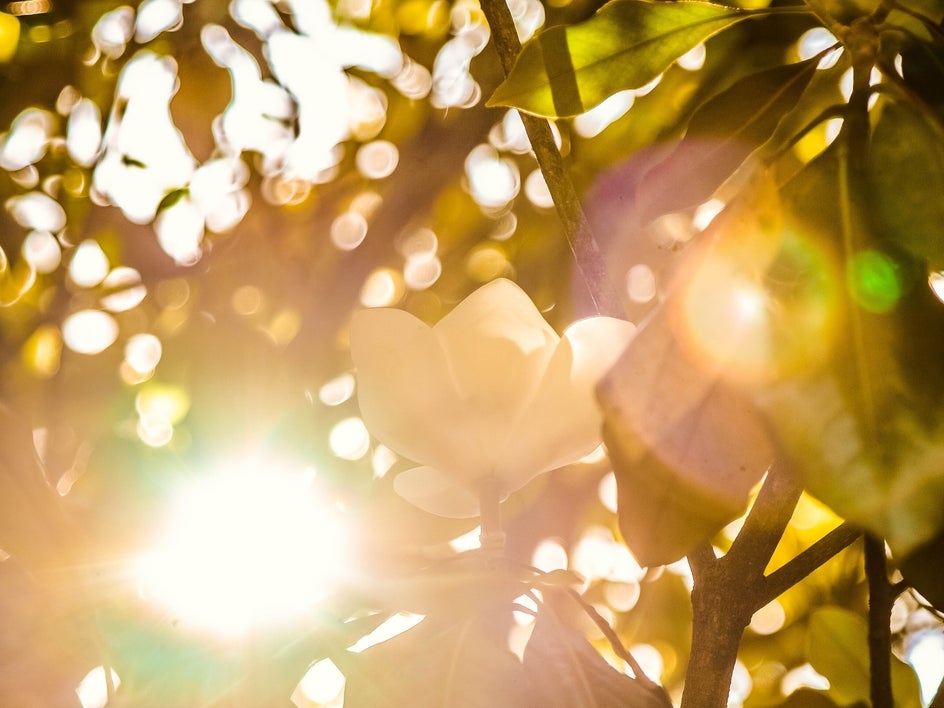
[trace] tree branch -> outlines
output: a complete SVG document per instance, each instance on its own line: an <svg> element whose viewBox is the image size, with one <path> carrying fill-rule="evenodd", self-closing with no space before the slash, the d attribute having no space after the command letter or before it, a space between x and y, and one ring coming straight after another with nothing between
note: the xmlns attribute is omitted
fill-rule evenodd
<svg viewBox="0 0 944 708"><path fill-rule="evenodd" d="M649 689L663 690L661 686L651 679L645 673L632 654L625 646L616 633L603 616L574 589L570 588L567 593L583 610L606 637L615 653L629 665L637 681Z"/></svg>
<svg viewBox="0 0 944 708"><path fill-rule="evenodd" d="M611 289L605 276L604 262L598 245L591 231L575 188L566 170L563 159L555 141L550 125L547 120L521 112L521 119L564 229L564 234L574 258L575 267L584 281L590 297L597 312L612 315L620 314L621 308ZM505 0L481 0L481 7L491 30L492 38L506 77L514 65L521 48L513 18Z"/></svg>
<svg viewBox="0 0 944 708"><path fill-rule="evenodd" d="M873 708L893 708L890 655L891 647L890 615L894 598L887 574L885 544L883 540L866 534L865 541L865 566L869 589L868 637L870 661L870 694Z"/></svg>
<svg viewBox="0 0 944 708"><path fill-rule="evenodd" d="M742 528L725 557L725 561L740 566L738 574L748 579L763 577L766 568L791 518L802 491L802 487L791 474L777 464L770 469Z"/></svg>
<svg viewBox="0 0 944 708"><path fill-rule="evenodd" d="M851 544L861 536L861 531L850 524L844 523L834 529L781 567L764 578L762 596L757 607L761 607L780 595Z"/></svg>
<svg viewBox="0 0 944 708"><path fill-rule="evenodd" d="M707 576L711 569L718 559L710 542L706 541L695 548L687 557L695 583L697 583Z"/></svg>

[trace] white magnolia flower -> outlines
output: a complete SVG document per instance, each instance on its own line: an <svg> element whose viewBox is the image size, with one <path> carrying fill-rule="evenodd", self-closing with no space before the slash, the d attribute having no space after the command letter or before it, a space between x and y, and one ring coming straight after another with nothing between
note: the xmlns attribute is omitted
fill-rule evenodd
<svg viewBox="0 0 944 708"><path fill-rule="evenodd" d="M351 326L351 351L357 371L359 404L366 426L385 445L423 466L402 472L395 480L395 490L414 505L441 516L464 517L478 514L478 489L488 480L497 483L502 499L541 473L572 463L600 444L601 417L592 394L597 380L617 359L635 330L630 322L600 316L579 321L569 327L562 338L548 325L527 295L514 283L500 278L476 290L432 328L403 310L382 308L357 312Z"/></svg>

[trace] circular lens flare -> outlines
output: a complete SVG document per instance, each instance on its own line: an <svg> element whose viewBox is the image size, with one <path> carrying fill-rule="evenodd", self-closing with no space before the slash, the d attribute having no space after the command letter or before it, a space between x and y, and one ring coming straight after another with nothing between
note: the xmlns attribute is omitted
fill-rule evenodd
<svg viewBox="0 0 944 708"><path fill-rule="evenodd" d="M224 636L237 636L263 624L277 624L302 615L335 589L345 558L344 535L339 519L314 490L312 473L296 472L263 461L237 464L191 482L179 490L155 549L137 561L134 574L142 595L168 612L173 620L192 628Z"/></svg>

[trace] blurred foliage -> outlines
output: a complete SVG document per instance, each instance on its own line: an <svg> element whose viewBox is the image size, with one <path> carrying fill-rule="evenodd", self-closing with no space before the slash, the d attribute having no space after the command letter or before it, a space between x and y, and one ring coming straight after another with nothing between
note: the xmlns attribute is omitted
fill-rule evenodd
<svg viewBox="0 0 944 708"><path fill-rule="evenodd" d="M0 704L27 708L101 705L75 691L96 666L115 670L108 706L275 706L355 705L532 705L664 705L665 697L626 667L624 643L677 705L681 699L692 638L691 571L682 557L701 544L729 551L772 456L808 488L765 570L781 568L846 518L889 541L897 597L893 619L895 705L921 706L910 661L922 632L941 633L944 476L941 417L944 274L940 196L944 191L944 8L935 0L809 0L804 4L747 0L738 3L529 0L512 6L524 46L516 68L504 78L478 4L467 0L339 0L335 4L148 0L131 9L114 1L29 0L0 6L0 423ZM518 282L557 331L593 311L582 279L516 114L508 106L550 118L592 231L577 235L577 252L592 242L638 335L599 391L613 460L591 458L533 481L506 502L507 564L455 550L476 522L434 517L397 498L391 480L410 465L344 421L358 417L348 339L349 317L360 307L399 306L431 324L483 283L505 276ZM345 584L293 626L262 627L232 642L194 632L168 608L155 608L129 575L131 561L155 541L180 482L200 477L223 461L272 455L314 471L327 501L350 520L352 550ZM741 641L731 705L800 707L868 704L867 590L859 547L838 554L756 613ZM347 676L347 688L316 700L297 687L311 664L327 657ZM400 611L427 615L418 627L358 653L347 649ZM289 170L292 153L324 160L311 175ZM148 176L172 153L179 157L183 177ZM121 78L147 66L156 71L136 91ZM153 190L141 219L127 197ZM617 641L592 620L595 612L609 621ZM552 564L540 559L541 548L561 549ZM921 680L941 679L932 665Z"/></svg>

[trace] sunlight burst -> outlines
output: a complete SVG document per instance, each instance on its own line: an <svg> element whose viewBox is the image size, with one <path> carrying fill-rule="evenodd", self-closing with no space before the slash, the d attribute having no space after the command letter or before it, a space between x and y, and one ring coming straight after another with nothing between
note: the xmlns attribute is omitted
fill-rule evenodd
<svg viewBox="0 0 944 708"><path fill-rule="evenodd" d="M300 473L257 461L225 468L214 474L196 479L179 491L157 547L138 561L135 574L142 596L167 610L172 619L193 628L225 636L238 636L257 626L285 621L303 614L335 588L345 556L343 531L335 514L315 492L312 472Z"/></svg>

